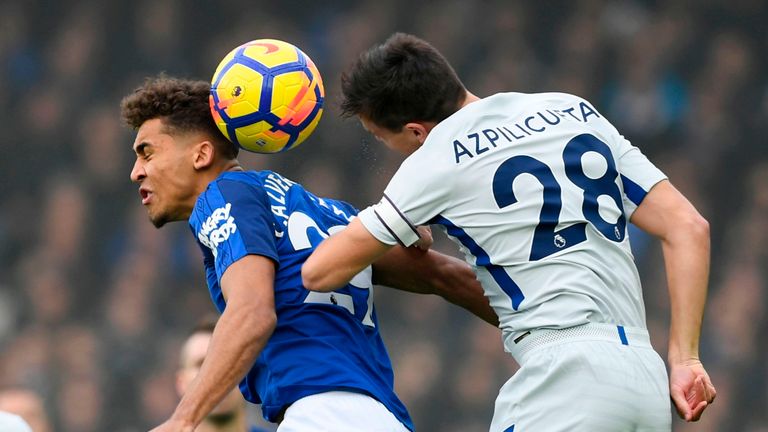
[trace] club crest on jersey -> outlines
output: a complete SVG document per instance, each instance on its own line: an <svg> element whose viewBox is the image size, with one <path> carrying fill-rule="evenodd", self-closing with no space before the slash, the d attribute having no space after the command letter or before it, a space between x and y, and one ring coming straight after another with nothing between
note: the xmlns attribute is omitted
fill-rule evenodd
<svg viewBox="0 0 768 432"><path fill-rule="evenodd" d="M231 234L235 232L237 228L234 219L230 214L231 207L231 203L226 203L226 205L215 210L206 220L203 224L197 235L200 242L211 250L214 256L217 257L217 247L222 243L228 239Z"/></svg>
<svg viewBox="0 0 768 432"><path fill-rule="evenodd" d="M564 237L563 238L560 234L556 234L554 238L554 245L558 248L562 248L566 245L566 241Z"/></svg>

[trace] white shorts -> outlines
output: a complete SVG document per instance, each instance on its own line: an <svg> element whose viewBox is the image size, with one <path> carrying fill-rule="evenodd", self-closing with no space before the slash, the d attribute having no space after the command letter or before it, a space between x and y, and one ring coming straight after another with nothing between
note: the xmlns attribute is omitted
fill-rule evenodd
<svg viewBox="0 0 768 432"><path fill-rule="evenodd" d="M520 340L520 335L508 336L505 341L505 347L515 358L521 366L517 373L503 385L497 398L490 432L516 431L527 432L587 431L591 432L658 431L671 431L671 411L667 372L663 361L650 345L647 330L604 324L587 324L563 330L535 330Z"/></svg>
<svg viewBox="0 0 768 432"><path fill-rule="evenodd" d="M332 391L304 397L293 403L286 411L283 420L278 427L277 432L410 432L381 402L372 397L358 393L338 391Z"/></svg>

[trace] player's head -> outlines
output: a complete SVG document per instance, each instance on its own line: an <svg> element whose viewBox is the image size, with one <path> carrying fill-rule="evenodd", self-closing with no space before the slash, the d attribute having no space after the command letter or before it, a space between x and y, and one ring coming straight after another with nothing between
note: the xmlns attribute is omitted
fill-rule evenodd
<svg viewBox="0 0 768 432"><path fill-rule="evenodd" d="M151 220L158 228L167 222L186 219L191 212L197 197L212 179L235 161L239 149L227 140L218 130L209 109L210 84L205 81L184 80L163 76L147 79L147 81L121 102L122 115L127 124L137 131L133 147L136 154L136 161L131 173L131 180L139 184L142 202L147 208Z"/></svg>
<svg viewBox="0 0 768 432"><path fill-rule="evenodd" d="M17 387L0 390L0 411L4 411L10 413L18 415L27 422L33 431L38 432L47 432L51 430L42 399L34 392L25 388Z"/></svg>
<svg viewBox="0 0 768 432"><path fill-rule="evenodd" d="M341 80L343 99L341 106L344 116L359 116L365 128L392 149L405 153L411 153L422 144L432 127L454 113L462 106L467 94L466 89L451 66L438 50L425 41L409 34L396 33L383 44L375 46L362 54L347 72L342 74Z"/></svg>
<svg viewBox="0 0 768 432"><path fill-rule="evenodd" d="M185 393L188 386L197 375L206 356L216 322L214 318L205 318L192 331L182 346L180 356L179 369L177 373L176 388L180 398ZM236 416L244 416L245 401L238 389L234 388L211 412L206 418L205 421L214 425L223 425L236 420Z"/></svg>

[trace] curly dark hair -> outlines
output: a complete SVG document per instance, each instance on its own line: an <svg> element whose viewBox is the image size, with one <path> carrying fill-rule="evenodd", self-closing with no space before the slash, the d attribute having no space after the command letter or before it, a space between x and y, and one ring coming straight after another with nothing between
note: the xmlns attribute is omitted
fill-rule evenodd
<svg viewBox="0 0 768 432"><path fill-rule="evenodd" d="M376 124L394 132L399 132L406 123L416 121L440 122L458 110L466 96L466 89L448 62L437 49L425 41L415 36L402 33L395 33L383 44L375 46L363 53L349 69L342 74L341 85L343 96L341 107L343 116L363 115Z"/></svg>
<svg viewBox="0 0 768 432"><path fill-rule="evenodd" d="M157 118L161 118L169 133L182 133L191 131L202 132L208 135L222 155L230 159L236 158L238 154L238 147L227 140L214 123L209 106L210 83L199 80L189 80L160 75L161 76L147 78L144 83L121 101L122 117L131 128L138 129L144 122Z"/></svg>

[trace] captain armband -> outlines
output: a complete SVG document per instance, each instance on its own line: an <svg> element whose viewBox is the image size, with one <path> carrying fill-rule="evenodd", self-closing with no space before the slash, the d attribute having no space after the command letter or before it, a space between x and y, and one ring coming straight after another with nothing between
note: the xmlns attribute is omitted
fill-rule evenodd
<svg viewBox="0 0 768 432"><path fill-rule="evenodd" d="M371 207L375 215L387 230L401 246L407 247L418 241L420 237L416 228L408 219L394 204L385 194L381 201L377 204Z"/></svg>

